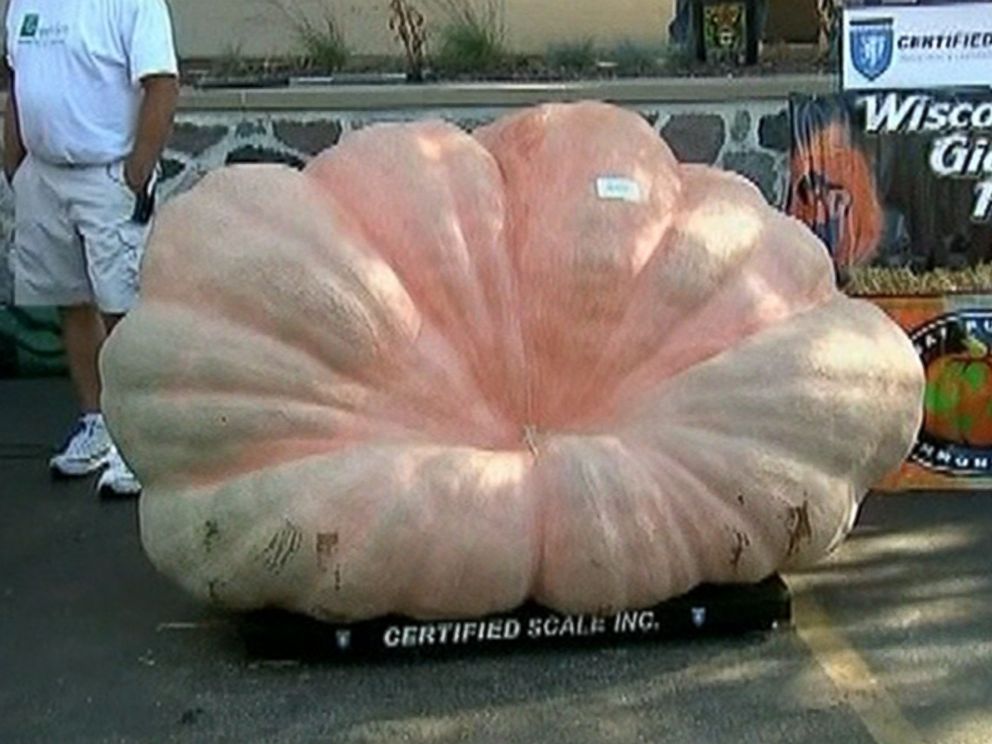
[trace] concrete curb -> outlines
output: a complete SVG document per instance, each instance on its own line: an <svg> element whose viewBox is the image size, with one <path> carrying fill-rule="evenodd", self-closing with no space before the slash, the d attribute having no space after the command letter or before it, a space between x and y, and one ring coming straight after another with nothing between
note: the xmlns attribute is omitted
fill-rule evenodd
<svg viewBox="0 0 992 744"><path fill-rule="evenodd" d="M246 111L367 110L466 107L514 107L546 102L561 102L588 99L604 100L624 104L651 103L720 103L744 100L786 99L792 93L827 93L839 90L839 79L835 76L813 75L785 75L777 76L733 78L667 78L569 82L565 83L481 83L410 85L361 85L267 89L184 90L180 102L181 111Z"/></svg>

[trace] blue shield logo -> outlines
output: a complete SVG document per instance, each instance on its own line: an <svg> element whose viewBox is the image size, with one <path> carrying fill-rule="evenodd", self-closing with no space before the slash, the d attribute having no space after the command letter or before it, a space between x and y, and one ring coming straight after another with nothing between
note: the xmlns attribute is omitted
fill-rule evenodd
<svg viewBox="0 0 992 744"><path fill-rule="evenodd" d="M852 21L850 34L851 60L855 69L870 81L874 81L886 71L892 63L894 46L894 35L892 18Z"/></svg>

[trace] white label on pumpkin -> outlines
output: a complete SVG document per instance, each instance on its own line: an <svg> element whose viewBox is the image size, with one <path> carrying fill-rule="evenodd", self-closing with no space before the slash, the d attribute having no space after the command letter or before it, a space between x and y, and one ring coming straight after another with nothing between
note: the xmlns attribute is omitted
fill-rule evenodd
<svg viewBox="0 0 992 744"><path fill-rule="evenodd" d="M641 203L643 199L640 183L632 179L623 177L601 177L596 180L597 194L601 200L622 201L633 203Z"/></svg>

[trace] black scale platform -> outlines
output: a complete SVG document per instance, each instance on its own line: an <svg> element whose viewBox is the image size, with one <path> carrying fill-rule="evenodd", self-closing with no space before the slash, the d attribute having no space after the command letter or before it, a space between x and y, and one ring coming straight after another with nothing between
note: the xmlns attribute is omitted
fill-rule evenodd
<svg viewBox="0 0 992 744"><path fill-rule="evenodd" d="M239 626L249 656L265 659L316 661L330 659L450 654L467 655L539 648L586 646L617 646L631 643L689 639L704 636L729 636L773 630L791 623L791 594L780 577L775 576L759 584L743 586L703 586L682 597L672 599L653 608L601 617L588 615L562 615L534 605L525 606L513 612L471 620L422 622L396 617L346 625L333 625L282 612L264 612L242 616Z"/></svg>

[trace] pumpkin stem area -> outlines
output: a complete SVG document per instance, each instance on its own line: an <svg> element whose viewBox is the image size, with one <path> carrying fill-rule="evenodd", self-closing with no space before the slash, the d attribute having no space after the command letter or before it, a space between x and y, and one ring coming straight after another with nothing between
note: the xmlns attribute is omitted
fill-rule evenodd
<svg viewBox="0 0 992 744"><path fill-rule="evenodd" d="M967 352L972 359L981 359L989 355L989 350L988 346L979 340L971 336L966 337L964 342Z"/></svg>
<svg viewBox="0 0 992 744"><path fill-rule="evenodd" d="M525 425L523 429L523 441L524 441L534 457L538 457L538 444L537 440L538 434L538 430L536 426L532 425Z"/></svg>

